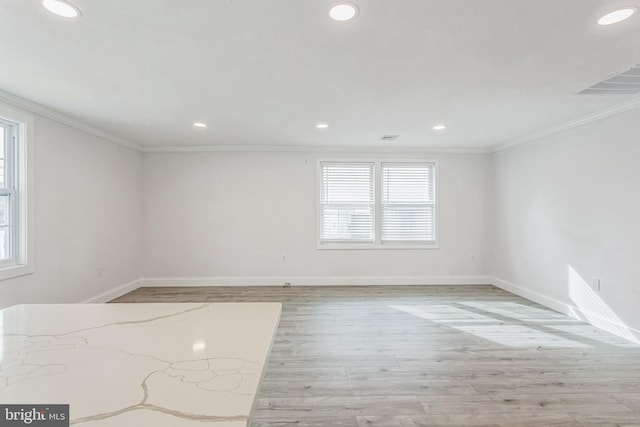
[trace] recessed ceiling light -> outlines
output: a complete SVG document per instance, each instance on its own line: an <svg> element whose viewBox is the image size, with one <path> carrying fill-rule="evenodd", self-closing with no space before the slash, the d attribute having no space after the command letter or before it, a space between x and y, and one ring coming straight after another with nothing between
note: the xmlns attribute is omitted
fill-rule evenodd
<svg viewBox="0 0 640 427"><path fill-rule="evenodd" d="M197 341L193 343L192 347L194 351L201 351L205 349L206 349L206 342L202 341Z"/></svg>
<svg viewBox="0 0 640 427"><path fill-rule="evenodd" d="M346 21L352 19L357 16L359 11L357 5L350 3L338 3L331 7L329 14L331 18L337 21Z"/></svg>
<svg viewBox="0 0 640 427"><path fill-rule="evenodd" d="M630 17L637 11L637 7L627 7L622 9L612 12L604 16L598 20L598 24L604 26L614 24L622 21Z"/></svg>
<svg viewBox="0 0 640 427"><path fill-rule="evenodd" d="M325 129L329 127L330 126L326 123L317 123L316 126L316 128L321 129Z"/></svg>
<svg viewBox="0 0 640 427"><path fill-rule="evenodd" d="M446 125L442 124L437 124L439 125L434 125L432 129L435 130L442 130L446 129Z"/></svg>
<svg viewBox="0 0 640 427"><path fill-rule="evenodd" d="M207 126L207 124L202 122L194 122L193 125L195 127L202 128L206 128Z"/></svg>
<svg viewBox="0 0 640 427"><path fill-rule="evenodd" d="M64 0L42 0L41 2L44 7L49 11L59 16L69 18L73 18L81 16L81 12L77 7L70 3Z"/></svg>

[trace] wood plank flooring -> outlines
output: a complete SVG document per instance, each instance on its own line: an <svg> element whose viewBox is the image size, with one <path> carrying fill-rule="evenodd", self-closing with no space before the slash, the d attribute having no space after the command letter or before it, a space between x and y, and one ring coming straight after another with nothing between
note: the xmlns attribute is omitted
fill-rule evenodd
<svg viewBox="0 0 640 427"><path fill-rule="evenodd" d="M573 427L640 426L640 347L603 331L491 286L425 286L371 287L192 287L142 288L121 297L113 302L228 302L275 301L283 303L282 317L254 414L253 426L391 426L439 426L512 427L516 426Z"/></svg>

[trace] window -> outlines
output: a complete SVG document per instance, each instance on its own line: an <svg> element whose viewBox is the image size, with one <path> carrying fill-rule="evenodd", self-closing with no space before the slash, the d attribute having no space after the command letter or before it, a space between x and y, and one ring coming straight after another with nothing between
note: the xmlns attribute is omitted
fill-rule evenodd
<svg viewBox="0 0 640 427"><path fill-rule="evenodd" d="M33 172L27 162L29 147L27 143L32 138L27 138L31 128L32 118L21 112L10 109L0 103L0 280L14 277L33 272L33 256L32 233L27 232L33 230L32 193L27 197L27 188L32 179Z"/></svg>
<svg viewBox="0 0 640 427"><path fill-rule="evenodd" d="M323 163L321 170L320 209L321 225L321 240L328 242L374 242L374 163Z"/></svg>
<svg viewBox="0 0 640 427"><path fill-rule="evenodd" d="M386 242L424 242L435 241L435 208L433 168L433 164L415 163L382 163L382 205L381 214L382 230L381 241Z"/></svg>
<svg viewBox="0 0 640 427"><path fill-rule="evenodd" d="M319 248L436 248L436 161L373 161L319 161L319 168Z"/></svg>
<svg viewBox="0 0 640 427"><path fill-rule="evenodd" d="M13 146L16 140L16 129L17 125L0 119L0 267L14 261L15 253L15 213L14 211L16 194L15 187L14 164L15 154L15 150Z"/></svg>

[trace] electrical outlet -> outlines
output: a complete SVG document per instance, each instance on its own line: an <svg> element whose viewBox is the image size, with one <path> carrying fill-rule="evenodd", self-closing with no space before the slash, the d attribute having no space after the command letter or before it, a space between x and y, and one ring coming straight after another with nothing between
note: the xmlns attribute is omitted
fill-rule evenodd
<svg viewBox="0 0 640 427"><path fill-rule="evenodd" d="M592 289L598 292L601 290L601 279L597 277L593 278L592 277L591 284Z"/></svg>
<svg viewBox="0 0 640 427"><path fill-rule="evenodd" d="M287 255L282 255L281 258L281 262L284 263L287 261L286 256Z"/></svg>
<svg viewBox="0 0 640 427"><path fill-rule="evenodd" d="M478 258L477 254L473 253L470 256L470 261L473 262L477 262Z"/></svg>

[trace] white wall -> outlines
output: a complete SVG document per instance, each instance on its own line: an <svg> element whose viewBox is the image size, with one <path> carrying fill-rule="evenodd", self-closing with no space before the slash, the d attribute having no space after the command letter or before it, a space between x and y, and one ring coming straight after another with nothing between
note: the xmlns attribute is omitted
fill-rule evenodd
<svg viewBox="0 0 640 427"><path fill-rule="evenodd" d="M640 110L635 110L552 136L535 142L496 153L493 157L492 185L495 198L492 247L493 257L492 275L499 279L497 284L631 339L633 332L623 326L640 329L640 138ZM601 290L597 291L593 281L596 277L601 279Z"/></svg>
<svg viewBox="0 0 640 427"><path fill-rule="evenodd" d="M620 335L637 340L634 329L640 329L640 201L639 194L640 109L583 126L531 143L488 155L363 154L323 155L319 157L408 158L439 159L439 224L440 248L435 250L316 250L316 154L273 152L139 153L45 118L35 115L36 223L36 273L0 282L0 307L21 303L84 301L104 293L109 294L141 277L166 279L165 284L279 284L285 280L294 284L479 283L491 276L499 286L591 322ZM601 278L601 291L594 289L593 278ZM470 253L478 254L478 262L470 262ZM150 280L149 284L163 284L161 280Z"/></svg>
<svg viewBox="0 0 640 427"><path fill-rule="evenodd" d="M210 152L206 153L146 153L144 157L144 278L203 278L194 282L171 279L166 283L223 284L281 284L284 279L294 284L375 283L432 283L486 282L488 259L485 246L488 238L485 225L489 159L488 155L420 155L425 158L439 158L440 249L419 250L316 250L316 201L317 173L316 154L276 152ZM416 158L421 156L393 154L392 158ZM363 154L358 157L381 158L381 154ZM469 261L472 252L479 256L477 263ZM287 263L280 262L283 255L287 257Z"/></svg>
<svg viewBox="0 0 640 427"><path fill-rule="evenodd" d="M50 303L79 302L96 296L139 278L142 204L141 186L142 154L48 119L35 115L35 122L35 212L35 273L17 278L0 281L0 308L19 303ZM104 270L101 276L97 275L101 266Z"/></svg>

